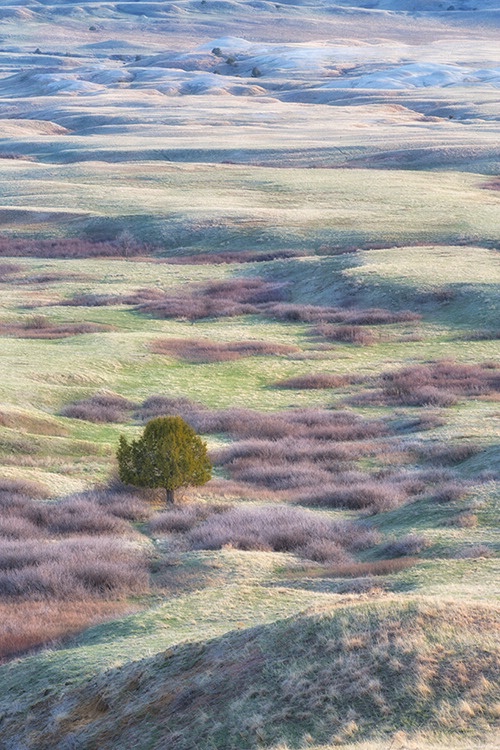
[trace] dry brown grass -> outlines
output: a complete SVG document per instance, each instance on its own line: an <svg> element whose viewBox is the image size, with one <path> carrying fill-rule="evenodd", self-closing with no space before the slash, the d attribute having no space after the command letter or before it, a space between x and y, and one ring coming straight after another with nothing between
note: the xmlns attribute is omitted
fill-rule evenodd
<svg viewBox="0 0 500 750"><path fill-rule="evenodd" d="M360 562L352 561L334 565L325 565L321 567L305 567L298 570L286 573L286 578L321 578L325 577L344 578L360 578L368 576L384 576L394 574L414 566L418 562L418 558L413 557L401 557L387 560L379 560L367 562Z"/></svg>
<svg viewBox="0 0 500 750"><path fill-rule="evenodd" d="M65 428L55 420L48 417L44 417L19 411L0 408L0 426L19 431L33 434L64 437L69 434Z"/></svg>
<svg viewBox="0 0 500 750"><path fill-rule="evenodd" d="M0 662L23 654L28 651L59 642L82 631L89 626L135 610L129 603L122 601L90 601L86 599L81 601L50 601L36 602L30 601L8 602L0 602Z"/></svg>

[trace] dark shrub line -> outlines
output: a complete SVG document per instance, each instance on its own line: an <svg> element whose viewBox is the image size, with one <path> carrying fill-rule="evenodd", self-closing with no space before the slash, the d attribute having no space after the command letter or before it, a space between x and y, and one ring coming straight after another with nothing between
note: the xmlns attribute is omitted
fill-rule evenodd
<svg viewBox="0 0 500 750"><path fill-rule="evenodd" d="M298 390L311 389L326 389L343 387L355 383L363 382L363 378L355 375L341 374L317 373L311 373L306 375L289 378L275 383L274 387L282 389L294 389Z"/></svg>
<svg viewBox="0 0 500 750"><path fill-rule="evenodd" d="M81 322L61 324L54 323L44 316L40 315L28 317L24 322L0 323L0 335L7 336L14 336L18 338L45 339L58 339L78 335L110 331L114 330L112 326L99 324L91 322Z"/></svg>
<svg viewBox="0 0 500 750"><path fill-rule="evenodd" d="M269 342L247 341L239 341L224 343L215 343L208 339L191 339L164 338L154 340L149 347L155 353L179 358L191 363L204 363L228 361L232 361L246 357L257 356L279 356L297 353L300 349L294 346Z"/></svg>
<svg viewBox="0 0 500 750"><path fill-rule="evenodd" d="M209 318L229 317L252 314L258 314L268 318L289 322L318 323L315 334L328 340L362 344L373 343L376 338L373 332L362 328L366 325L379 325L420 320L421 316L408 310L394 311L378 308L357 309L298 304L289 302L290 283L270 281L260 277L238 277L231 279L189 285L166 292L156 289L142 289L128 295L113 295L81 293L68 300L63 304L86 306L133 305L138 312L163 319L185 319L193 321ZM177 262L172 258L167 262Z"/></svg>
<svg viewBox="0 0 500 750"><path fill-rule="evenodd" d="M159 261L160 262L177 265L212 265L267 262L282 259L296 258L305 256L309 252L297 250L280 250L276 250L267 252L263 251L241 251L198 254L194 255L175 256Z"/></svg>
<svg viewBox="0 0 500 750"><path fill-rule="evenodd" d="M50 258L80 258L103 257L125 257L149 254L150 250L147 246L140 245L134 241L121 240L102 242L94 242L79 238L55 239L51 240L5 237L0 237L0 257L27 257Z"/></svg>

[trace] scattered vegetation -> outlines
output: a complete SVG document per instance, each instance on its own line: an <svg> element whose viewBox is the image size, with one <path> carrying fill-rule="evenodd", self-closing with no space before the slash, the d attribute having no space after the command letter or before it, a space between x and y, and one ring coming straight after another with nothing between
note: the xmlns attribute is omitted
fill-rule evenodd
<svg viewBox="0 0 500 750"><path fill-rule="evenodd" d="M409 534L411 535L406 535L385 545L383 549L383 553L390 558L406 557L410 556L412 557L423 551L429 544L424 536L415 534Z"/></svg>
<svg viewBox="0 0 500 750"><path fill-rule="evenodd" d="M257 313L269 302L282 300L286 295L288 284L267 281L257 277L250 278L239 278L218 282L211 282L201 285L186 287L171 293L165 293L157 299L140 303L137 307L137 311L161 318L178 318L190 320L197 320L205 318L216 318Z"/></svg>

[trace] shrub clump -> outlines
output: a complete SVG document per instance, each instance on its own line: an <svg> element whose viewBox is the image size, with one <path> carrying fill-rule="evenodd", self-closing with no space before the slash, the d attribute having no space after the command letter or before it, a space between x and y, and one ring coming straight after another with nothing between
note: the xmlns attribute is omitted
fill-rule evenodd
<svg viewBox="0 0 500 750"><path fill-rule="evenodd" d="M396 558L406 556L413 556L417 555L430 545L424 536L415 534L409 534L399 539L390 542L384 546L383 553L390 558Z"/></svg>
<svg viewBox="0 0 500 750"><path fill-rule="evenodd" d="M313 333L331 342L350 343L362 346L368 346L374 344L376 340L376 336L371 330L358 325L346 325L338 326L327 324L320 324L313 329Z"/></svg>
<svg viewBox="0 0 500 750"><path fill-rule="evenodd" d="M0 551L0 599L40 600L49 599L79 600L83 601L89 598L118 598L147 592L149 588L148 566L144 553L128 542L106 537L84 537L55 541L31 540L29 546L24 541L5 541Z"/></svg>
<svg viewBox="0 0 500 750"><path fill-rule="evenodd" d="M500 373L486 365L463 365L450 361L444 360L428 365L418 365L383 374L380 379L383 395L388 405L431 406L441 406L446 407L457 403L459 397L475 397L485 395L500 390Z"/></svg>
<svg viewBox="0 0 500 750"><path fill-rule="evenodd" d="M220 549L227 545L243 550L256 550L286 552L293 552L309 559L324 560L337 560L348 557L348 553L367 548L378 542L379 538L378 532L361 523L349 522L335 522L307 511L296 508L269 506L258 508L236 508L212 515L188 533L188 542L193 549Z"/></svg>
<svg viewBox="0 0 500 750"><path fill-rule="evenodd" d="M58 502L42 502L22 494L16 486L10 488L3 486L0 496L0 536L2 540L0 551L0 598L31 599L59 599L84 600L89 597L118 598L135 593L144 593L148 587L148 570L146 556L132 541L134 531L126 519L135 520L148 516L139 510L139 500L132 510L130 495L102 490L67 497Z"/></svg>
<svg viewBox="0 0 500 750"><path fill-rule="evenodd" d="M309 488L305 491L301 492L296 495L295 501L312 507L343 508L354 510L364 510L370 513L376 513L388 511L398 507L408 501L409 493L404 486L395 482L383 481L363 477L359 480L342 484L342 479L337 482Z"/></svg>
<svg viewBox="0 0 500 750"><path fill-rule="evenodd" d="M286 296L288 285L284 283L272 282L257 278L239 278L217 282L211 282L201 285L194 285L167 293L156 299L140 303L137 307L137 311L160 318L177 318L191 320L196 320L207 318L230 317L234 316L258 313L266 303L282 300Z"/></svg>
<svg viewBox="0 0 500 750"><path fill-rule="evenodd" d="M117 394L109 392L101 392L82 400L69 404L62 409L60 414L65 417L89 421L95 423L119 423L129 421L132 411L137 406L132 402Z"/></svg>
<svg viewBox="0 0 500 750"><path fill-rule="evenodd" d="M232 508L232 505L221 503L191 503L187 504L174 506L163 512L155 515L149 524L149 528L152 534L173 533L183 533L187 532L207 519L212 515L226 512Z"/></svg>
<svg viewBox="0 0 500 750"><path fill-rule="evenodd" d="M399 323L419 320L422 316L409 310L397 311L392 311L380 308L346 308L310 305L283 302L269 305L266 312L269 316L279 320L300 322L319 323L333 323L351 325L375 325Z"/></svg>

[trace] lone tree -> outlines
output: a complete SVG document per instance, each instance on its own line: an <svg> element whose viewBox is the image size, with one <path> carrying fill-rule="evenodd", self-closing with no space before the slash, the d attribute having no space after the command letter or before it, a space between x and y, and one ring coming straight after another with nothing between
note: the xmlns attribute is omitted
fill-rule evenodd
<svg viewBox="0 0 500 750"><path fill-rule="evenodd" d="M140 438L129 443L124 436L120 437L117 453L120 479L124 482L138 487L157 488L165 488L167 503L174 503L174 493L176 489L188 486L201 486L210 480L212 467L207 455L206 445L191 427L181 417L175 416L155 418L148 422Z"/></svg>

